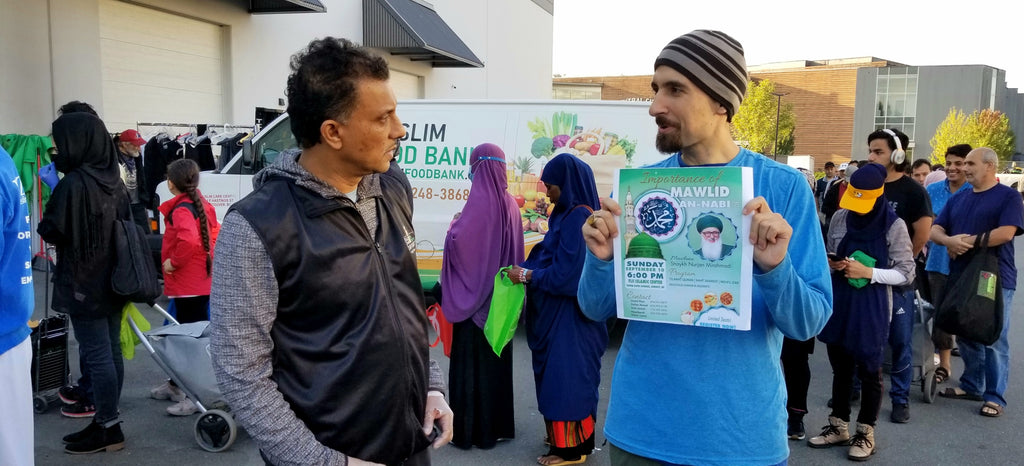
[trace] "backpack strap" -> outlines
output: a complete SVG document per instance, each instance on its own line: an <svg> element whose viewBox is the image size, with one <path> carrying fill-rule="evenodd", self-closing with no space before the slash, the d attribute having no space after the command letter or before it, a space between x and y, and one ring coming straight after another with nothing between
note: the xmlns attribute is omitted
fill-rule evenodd
<svg viewBox="0 0 1024 466"><path fill-rule="evenodd" d="M167 217L168 223L173 226L173 215L174 211L184 208L190 211L194 218L198 218L198 215L192 202L182 202L177 205L170 213Z"/></svg>

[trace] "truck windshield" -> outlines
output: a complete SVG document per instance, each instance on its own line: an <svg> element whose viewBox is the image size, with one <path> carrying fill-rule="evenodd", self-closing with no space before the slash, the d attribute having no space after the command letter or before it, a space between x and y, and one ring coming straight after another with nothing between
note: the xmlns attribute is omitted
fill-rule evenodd
<svg viewBox="0 0 1024 466"><path fill-rule="evenodd" d="M281 152L290 149L299 147L291 131L290 125L286 117L282 117L284 121L281 121L269 128L254 142L254 152L257 156L258 165L257 169L273 163Z"/></svg>

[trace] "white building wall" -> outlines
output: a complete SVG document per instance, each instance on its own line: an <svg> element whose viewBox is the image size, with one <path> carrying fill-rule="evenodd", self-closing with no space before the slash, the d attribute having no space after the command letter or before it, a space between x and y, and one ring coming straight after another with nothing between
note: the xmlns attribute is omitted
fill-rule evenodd
<svg viewBox="0 0 1024 466"><path fill-rule="evenodd" d="M437 68L433 70L434 78L426 83L426 98L493 99L551 99L553 16L533 2L517 0L435 0L435 9L486 66L482 68Z"/></svg>
<svg viewBox="0 0 1024 466"><path fill-rule="evenodd" d="M95 106L102 117L103 94L99 31L98 0L0 0L0 64L0 128L0 133L46 134L60 104L79 99ZM382 52L394 69L423 78L423 97L430 99L550 99L553 16L532 2L519 0L432 0L437 12L485 64L485 68L436 68ZM290 57L314 38L331 35L362 41L362 3L354 0L325 2L327 13L250 15L244 2L229 0L134 0L139 4L225 26L224 103L225 123L253 124L255 107L281 108L277 101L284 98Z"/></svg>

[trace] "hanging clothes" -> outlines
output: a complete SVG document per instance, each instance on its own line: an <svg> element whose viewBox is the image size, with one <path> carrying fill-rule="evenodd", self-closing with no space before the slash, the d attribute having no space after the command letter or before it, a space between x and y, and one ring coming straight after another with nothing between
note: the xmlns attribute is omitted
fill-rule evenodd
<svg viewBox="0 0 1024 466"><path fill-rule="evenodd" d="M35 181L38 172L41 167L49 164L51 160L49 150L53 145L51 139L45 136L33 135L8 134L0 136L0 145L11 155L20 176L25 193L27 199L34 199ZM43 205L49 200L50 188L43 183L38 183L42 188L41 195ZM31 214L33 208L33 203L29 202L28 210Z"/></svg>
<svg viewBox="0 0 1024 466"><path fill-rule="evenodd" d="M159 200L155 193L156 187L166 179L166 166L172 162L183 157L183 152L179 155L182 145L165 133L161 133L149 140L143 150L143 173L146 179L146 187L149 199L157 204Z"/></svg>
<svg viewBox="0 0 1024 466"><path fill-rule="evenodd" d="M210 140L205 134L207 127L206 125L198 125L196 135L189 139L185 146L185 157L196 162L201 171L215 170L216 166L213 156Z"/></svg>

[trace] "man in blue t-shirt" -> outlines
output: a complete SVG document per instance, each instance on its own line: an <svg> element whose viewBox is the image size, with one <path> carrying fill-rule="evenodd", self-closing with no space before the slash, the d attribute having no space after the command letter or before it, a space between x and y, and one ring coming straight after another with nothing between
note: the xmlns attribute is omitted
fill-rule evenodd
<svg viewBox="0 0 1024 466"><path fill-rule="evenodd" d="M1008 332L1017 272L1014 262L1014 237L1024 233L1024 204L1019 193L1015 190L999 183L996 178L997 154L990 148L984 147L972 150L966 158L964 169L966 179L974 188L952 195L931 229L931 240L947 248L950 261L950 281L955 282L963 272L972 257L968 253L973 247L978 234L990 232L988 246L997 250L1000 264L999 276L1004 307L1002 331L998 340L989 346L961 337L958 342L965 368L958 388L948 388L940 394L951 398L985 400L979 414L990 417L999 417L1007 404L1004 395L1007 386L1009 362Z"/></svg>
<svg viewBox="0 0 1024 466"><path fill-rule="evenodd" d="M948 148L946 152L946 180L927 185L926 190L930 198L934 215L938 216L952 195L963 190L968 190L973 187L966 181L963 169L966 156L973 148L968 144L958 144ZM928 253L925 268L932 304L937 310L944 296L949 273L949 257L945 247L930 241L927 246ZM953 336L943 331L937 327L933 327L932 339L941 361L935 373L940 384L951 376L951 357L954 344Z"/></svg>
<svg viewBox="0 0 1024 466"><path fill-rule="evenodd" d="M33 464L33 426L31 370L32 351L29 336L31 331L28 325L34 306L34 298L31 263L31 229L26 199L19 174L10 155L0 146L0 375L0 437L0 464Z"/></svg>
<svg viewBox="0 0 1024 466"><path fill-rule="evenodd" d="M657 125L656 147L662 153L673 154L653 167L719 166L752 167L754 198L743 209L751 218L750 237L744 239L753 251L753 270L750 331L738 331L638 321L629 322L615 365L604 432L610 444L611 464L748 464L771 465L785 463L788 458L786 396L780 361L783 336L805 341L820 332L831 314L832 291L822 237L811 189L797 170L735 145L729 127L744 95L748 78L741 44L720 31L696 30L672 40L654 61L653 98L649 111ZM580 309L593 320L606 320L616 314L612 242L619 233L615 216L622 214L617 202L607 198L582 228L588 251L578 289ZM799 253L791 254L790 243L799 244Z"/></svg>

